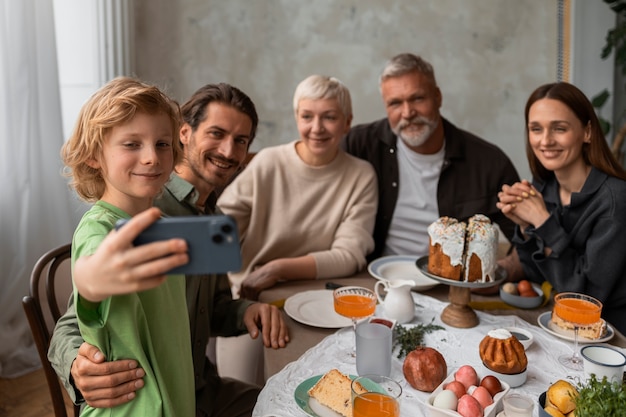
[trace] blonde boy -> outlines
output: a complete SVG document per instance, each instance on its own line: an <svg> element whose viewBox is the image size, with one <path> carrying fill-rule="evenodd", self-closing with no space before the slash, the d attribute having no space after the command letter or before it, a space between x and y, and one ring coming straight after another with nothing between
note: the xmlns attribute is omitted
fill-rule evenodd
<svg viewBox="0 0 626 417"><path fill-rule="evenodd" d="M113 80L96 92L82 108L73 134L61 151L72 186L81 198L95 204L83 217L75 231L72 243L72 258L74 297L80 330L84 340L98 347L108 360L135 358L146 373L144 386L135 400L111 409L86 408L80 416L119 415L171 416L193 416L195 412L194 382L184 276L163 276L170 268L187 262L185 241L178 239L137 247L130 247L120 255L106 258L112 244L105 238L111 233L137 233L158 218L160 212L152 207L154 199L161 191L181 153L178 137L180 115L178 106L157 88L131 78L121 77ZM81 266L88 257L104 257L106 267L90 270ZM113 231L117 220L138 216L118 232Z"/></svg>

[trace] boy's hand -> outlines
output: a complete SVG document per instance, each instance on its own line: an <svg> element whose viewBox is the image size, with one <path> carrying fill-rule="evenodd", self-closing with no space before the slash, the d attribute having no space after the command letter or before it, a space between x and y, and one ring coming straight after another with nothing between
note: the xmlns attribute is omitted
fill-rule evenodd
<svg viewBox="0 0 626 417"><path fill-rule="evenodd" d="M85 300L96 303L101 301L113 295L124 294L147 290L159 286L166 278L165 273L175 267L188 263L187 244L183 239L172 239L134 247L132 243L139 233L162 216L158 208L151 208L133 217L122 229L112 231L104 240L93 255L79 258L75 263L73 274L74 282L80 294Z"/></svg>

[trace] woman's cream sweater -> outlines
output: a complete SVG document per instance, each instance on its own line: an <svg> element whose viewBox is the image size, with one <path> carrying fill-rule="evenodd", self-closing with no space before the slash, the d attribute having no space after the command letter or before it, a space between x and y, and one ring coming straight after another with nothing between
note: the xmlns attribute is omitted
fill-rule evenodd
<svg viewBox="0 0 626 417"><path fill-rule="evenodd" d="M373 250L374 246L372 235L377 206L377 185L376 174L368 162L358 159L340 150L336 158L325 166L315 167L307 165L296 155L295 142L267 148L260 151L246 168L225 190L218 201L219 208L226 214L233 216L238 224L242 249L243 266L241 272L230 274L233 285L237 288L250 271L274 259L310 255L314 257L317 269L317 278L330 278L350 275L365 267L367 254Z"/></svg>

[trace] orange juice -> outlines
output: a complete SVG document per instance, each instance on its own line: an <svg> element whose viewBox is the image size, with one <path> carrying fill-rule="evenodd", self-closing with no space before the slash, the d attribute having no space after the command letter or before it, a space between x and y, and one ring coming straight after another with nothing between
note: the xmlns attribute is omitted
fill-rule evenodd
<svg viewBox="0 0 626 417"><path fill-rule="evenodd" d="M393 398L384 394L373 392L367 392L369 393L362 394L354 398L353 409L353 417L400 417L399 403Z"/></svg>
<svg viewBox="0 0 626 417"><path fill-rule="evenodd" d="M556 301L554 309L555 313L561 318L572 323L584 325L594 323L600 320L601 312L601 307L590 301L577 298L561 298Z"/></svg>
<svg viewBox="0 0 626 417"><path fill-rule="evenodd" d="M367 317L374 314L376 305L376 300L366 296L354 294L347 294L334 298L334 308L337 313L343 316L356 319L359 318Z"/></svg>

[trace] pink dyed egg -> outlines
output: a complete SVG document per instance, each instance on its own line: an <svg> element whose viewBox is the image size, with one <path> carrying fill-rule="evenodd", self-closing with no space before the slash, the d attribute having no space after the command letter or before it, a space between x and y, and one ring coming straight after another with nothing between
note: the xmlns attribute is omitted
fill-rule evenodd
<svg viewBox="0 0 626 417"><path fill-rule="evenodd" d="M493 399L489 392L485 387L481 386L479 386L473 391L471 395L478 401L483 408L483 409L492 404L493 404Z"/></svg>

